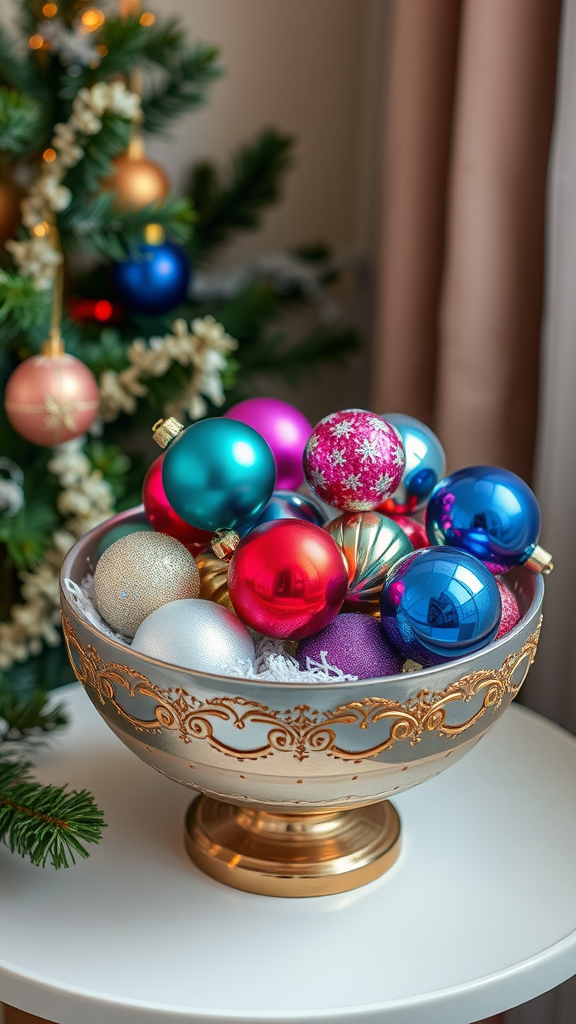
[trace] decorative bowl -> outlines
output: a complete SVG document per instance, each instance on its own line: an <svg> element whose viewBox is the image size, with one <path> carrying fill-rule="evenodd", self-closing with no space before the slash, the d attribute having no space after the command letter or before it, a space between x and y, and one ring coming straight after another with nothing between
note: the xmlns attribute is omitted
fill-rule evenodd
<svg viewBox="0 0 576 1024"><path fill-rule="evenodd" d="M77 542L65 559L61 576L61 600L65 640L74 671L100 714L125 745L159 772L204 796L192 804L186 820L185 842L191 858L212 876L235 887L266 894L294 896L341 892L376 878L396 860L400 847L400 821L388 798L432 778L464 756L494 724L517 693L534 658L539 636L544 585L542 577L521 566L506 576L519 601L522 619L511 632L470 656L428 669L378 679L328 683L279 683L213 675L188 670L133 652L130 647L107 637L81 615L64 581L68 578L79 585L95 568L99 543L112 527L146 521L142 507L116 515Z"/></svg>

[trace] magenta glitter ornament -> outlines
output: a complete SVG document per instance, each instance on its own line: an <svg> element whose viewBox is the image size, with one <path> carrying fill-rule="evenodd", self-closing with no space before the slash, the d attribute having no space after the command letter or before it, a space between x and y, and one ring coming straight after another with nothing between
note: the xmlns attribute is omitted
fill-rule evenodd
<svg viewBox="0 0 576 1024"><path fill-rule="evenodd" d="M331 414L318 423L307 443L304 455L304 469L308 482L322 500L343 511L366 511L374 509L396 490L402 477L405 464L405 454L401 439L395 428L380 416L364 410L350 409Z"/></svg>
<svg viewBox="0 0 576 1024"><path fill-rule="evenodd" d="M506 634L517 625L521 617L519 606L516 597L502 579L497 578L496 582L500 594L502 610L501 618L498 630L495 639L498 639Z"/></svg>
<svg viewBox="0 0 576 1024"><path fill-rule="evenodd" d="M279 399L264 397L258 397L239 402L224 414L225 417L245 423L257 431L266 441L272 451L276 465L276 479L275 490L297 490L304 480L302 462L305 445L312 432L312 426L303 414L294 406Z"/></svg>
<svg viewBox="0 0 576 1024"><path fill-rule="evenodd" d="M298 647L296 657L301 668L307 669L307 659L321 662L323 652L329 665L339 668L344 673L354 675L361 679L375 678L401 673L403 659L391 646L384 636L379 620L371 616L358 613L341 613L325 628L301 641Z"/></svg>

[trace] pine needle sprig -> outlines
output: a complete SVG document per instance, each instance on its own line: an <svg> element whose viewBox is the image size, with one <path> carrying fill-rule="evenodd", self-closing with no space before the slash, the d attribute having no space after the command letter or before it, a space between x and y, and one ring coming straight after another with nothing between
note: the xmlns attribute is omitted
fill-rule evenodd
<svg viewBox="0 0 576 1024"><path fill-rule="evenodd" d="M18 90L22 95L37 94L38 88L38 80L35 74L32 52L29 48L22 45L18 45L4 27L0 25L0 79L2 83Z"/></svg>
<svg viewBox="0 0 576 1024"><path fill-rule="evenodd" d="M66 868L75 863L78 857L85 858L89 856L84 844L99 843L105 825L103 813L97 806L92 795L85 790L70 790L65 786L43 785L31 777L31 764L28 760L0 757L0 839L12 852L29 859L36 866L45 867L49 862L55 869Z"/></svg>
<svg viewBox="0 0 576 1024"><path fill-rule="evenodd" d="M0 743L34 744L41 741L42 737L67 724L68 718L63 704L54 705L45 691L36 688L27 698L22 699L20 695L1 687L0 692Z"/></svg>
<svg viewBox="0 0 576 1024"><path fill-rule="evenodd" d="M177 51L172 55L164 66L165 73L161 81L153 83L143 98L144 130L156 133L165 131L168 123L183 114L196 108L205 102L208 87L222 75L224 69L218 63L219 51L217 47L199 43L192 51Z"/></svg>
<svg viewBox="0 0 576 1024"><path fill-rule="evenodd" d="M4 342L9 341L20 333L29 331L33 328L47 326L49 315L49 296L44 292L38 291L31 277L26 277L18 273L0 270L0 323Z"/></svg>
<svg viewBox="0 0 576 1024"><path fill-rule="evenodd" d="M88 255L120 261L136 257L142 243L144 230L149 223L159 224L170 238L177 242L186 242L190 236L194 215L188 200L171 196L159 203L152 203L137 207L122 208L119 204L116 194L112 192L102 192L83 202L75 199L59 218L58 222L64 250L79 248Z"/></svg>
<svg viewBox="0 0 576 1024"><path fill-rule="evenodd" d="M256 228L260 222L263 210L278 201L282 181L292 162L293 138L270 128L262 131L253 142L241 147L233 158L228 178L222 184L214 164L202 161L193 168L189 193L198 218L190 249L193 260L198 261L212 255L215 249L226 241L232 230Z"/></svg>
<svg viewBox="0 0 576 1024"><path fill-rule="evenodd" d="M26 155L34 151L38 146L38 137L44 133L44 117L40 106L34 99L22 95L15 90L5 87L0 87L0 151L9 154L13 157Z"/></svg>

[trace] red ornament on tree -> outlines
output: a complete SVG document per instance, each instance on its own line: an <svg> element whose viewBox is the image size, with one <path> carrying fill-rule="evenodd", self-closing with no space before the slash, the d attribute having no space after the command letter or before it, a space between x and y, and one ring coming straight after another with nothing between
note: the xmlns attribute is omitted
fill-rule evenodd
<svg viewBox="0 0 576 1024"><path fill-rule="evenodd" d="M194 555L198 554L208 546L213 535L209 532L198 529L184 521L175 511L168 502L162 481L162 467L165 455L160 455L151 465L143 482L142 498L147 517L156 532L167 534L178 540Z"/></svg>
<svg viewBox="0 0 576 1024"><path fill-rule="evenodd" d="M4 401L7 417L13 427L22 437L36 445L50 447L80 436L87 431L96 417L99 405L99 390L95 377L85 364L73 356L65 353L62 341L58 338L44 343L41 355L29 358L18 366L9 379L5 390Z"/></svg>
<svg viewBox="0 0 576 1024"><path fill-rule="evenodd" d="M429 541L424 526L416 520L404 514L395 514L385 513L381 507L377 511L385 515L399 525L413 545L414 549L424 548L429 546Z"/></svg>
<svg viewBox="0 0 576 1024"><path fill-rule="evenodd" d="M236 612L247 625L270 637L295 640L311 635L328 625L341 609L348 588L348 574L342 553L332 538L320 527L302 520L283 519L267 523L253 530L238 546L231 561L228 576L229 595Z"/></svg>

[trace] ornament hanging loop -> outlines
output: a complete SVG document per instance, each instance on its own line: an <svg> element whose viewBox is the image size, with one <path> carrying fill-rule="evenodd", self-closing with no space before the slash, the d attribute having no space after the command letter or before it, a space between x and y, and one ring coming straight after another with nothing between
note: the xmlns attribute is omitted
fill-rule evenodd
<svg viewBox="0 0 576 1024"><path fill-rule="evenodd" d="M234 553L240 542L240 536L234 530L228 529L221 529L216 531L211 542L212 549L216 557L224 561L229 561Z"/></svg>
<svg viewBox="0 0 576 1024"><path fill-rule="evenodd" d="M64 354L65 348L61 333L62 306L64 279L64 265L59 233L55 224L51 223L49 228L54 248L60 256L60 260L55 266L52 296L51 316L49 337L47 341L43 342L41 350L43 356L58 357Z"/></svg>
<svg viewBox="0 0 576 1024"><path fill-rule="evenodd" d="M166 419L160 419L152 426L153 437L154 441L163 449L167 448L174 439L185 430L184 426L179 420L174 417L170 417Z"/></svg>

